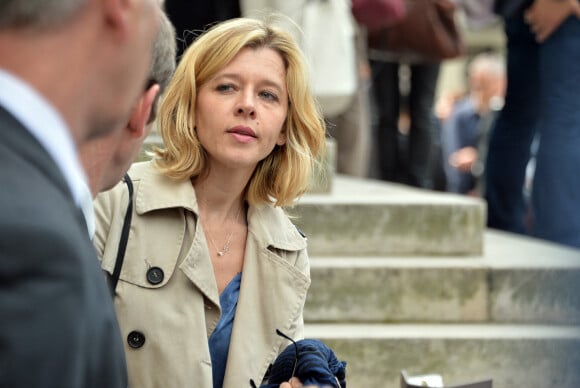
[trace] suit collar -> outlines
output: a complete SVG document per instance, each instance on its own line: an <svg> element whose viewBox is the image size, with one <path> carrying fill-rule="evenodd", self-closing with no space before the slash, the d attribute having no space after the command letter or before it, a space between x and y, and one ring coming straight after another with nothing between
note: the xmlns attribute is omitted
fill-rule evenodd
<svg viewBox="0 0 580 388"><path fill-rule="evenodd" d="M34 165L34 168L42 173L62 191L64 195L73 200L72 194L62 173L47 151L29 131L9 112L0 105L0 120L2 123L2 129L0 132L0 146L6 147L6 152L12 152L16 154L28 163Z"/></svg>
<svg viewBox="0 0 580 388"><path fill-rule="evenodd" d="M0 103L37 141L50 156L64 177L75 202L79 207L83 202L90 201L90 194L88 199L84 197L86 193L84 186L87 182L86 175L79 161L75 144L70 131L61 114L49 101L31 86L21 79L0 69Z"/></svg>

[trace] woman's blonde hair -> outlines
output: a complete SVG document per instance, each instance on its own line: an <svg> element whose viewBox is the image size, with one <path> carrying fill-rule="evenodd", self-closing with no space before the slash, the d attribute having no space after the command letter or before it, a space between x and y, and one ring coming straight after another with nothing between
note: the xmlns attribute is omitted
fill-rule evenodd
<svg viewBox="0 0 580 388"><path fill-rule="evenodd" d="M312 169L324 152L325 142L325 127L322 114L311 93L307 69L302 53L293 37L287 32L266 22L247 18L236 18L217 24L196 39L184 53L169 85L160 108L158 126L166 148L155 150L157 167L168 176L177 179L195 179L207 173L207 156L199 141L194 127L197 91L236 56L244 48L271 48L280 54L286 67L286 78L289 101L288 112L284 127L287 139L286 144L277 147L263 160L259 162L246 189L246 200L252 205L269 203L279 206L289 206L307 189Z"/></svg>

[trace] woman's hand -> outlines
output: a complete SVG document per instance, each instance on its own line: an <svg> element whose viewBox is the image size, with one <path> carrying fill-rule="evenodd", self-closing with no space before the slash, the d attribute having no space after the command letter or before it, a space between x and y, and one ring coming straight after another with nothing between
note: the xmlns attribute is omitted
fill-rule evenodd
<svg viewBox="0 0 580 388"><path fill-rule="evenodd" d="M293 377L287 382L282 383L279 388L332 388L332 386L329 386L321 387L317 385L313 385L305 386L301 383L299 379L295 377Z"/></svg>
<svg viewBox="0 0 580 388"><path fill-rule="evenodd" d="M298 378L294 377L293 377L287 382L285 382L280 385L280 388L311 388L309 387L304 387L303 385Z"/></svg>
<svg viewBox="0 0 580 388"><path fill-rule="evenodd" d="M536 0L524 14L524 19L536 37L536 41L540 43L544 42L561 24L565 19L572 15L580 16L580 6L577 0Z"/></svg>

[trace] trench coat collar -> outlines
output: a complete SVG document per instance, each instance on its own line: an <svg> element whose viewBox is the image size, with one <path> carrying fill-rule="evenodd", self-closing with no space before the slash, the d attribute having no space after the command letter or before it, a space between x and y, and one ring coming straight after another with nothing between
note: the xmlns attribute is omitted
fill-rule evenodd
<svg viewBox="0 0 580 388"><path fill-rule="evenodd" d="M272 246L279 249L291 251L301 250L306 248L306 240L296 227L288 218L281 208L275 208L271 206L263 205L259 206L250 206L248 213L248 232L258 240L261 247L265 247Z"/></svg>
<svg viewBox="0 0 580 388"><path fill-rule="evenodd" d="M152 211L173 208L184 208L194 213L198 214L198 208L195 194L193 186L190 180L177 180L169 178L154 167L153 162L135 163L128 174L135 180L140 180L140 184L136 188L135 203L135 207L137 214L142 215Z"/></svg>
<svg viewBox="0 0 580 388"><path fill-rule="evenodd" d="M152 162L135 163L130 172L130 177L134 175L140 177L140 183L136 189L136 211L139 215L158 210L173 208L183 208L198 215L199 211L194 189L190 180L176 180L169 178L160 172L154 167ZM248 232L256 237L260 242L261 248L270 246L280 249L294 251L306 248L306 240L289 220L281 208L265 205L249 206L248 215Z"/></svg>

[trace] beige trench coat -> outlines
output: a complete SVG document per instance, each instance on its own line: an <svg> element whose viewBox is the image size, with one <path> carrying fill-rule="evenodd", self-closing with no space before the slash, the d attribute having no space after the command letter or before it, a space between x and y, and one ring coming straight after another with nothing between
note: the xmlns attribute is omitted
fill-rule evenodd
<svg viewBox="0 0 580 388"><path fill-rule="evenodd" d="M134 165L129 173L134 183L134 198L133 219L124 262L117 288L115 303L125 347L130 385L135 388L212 388L212 368L207 341L220 317L219 296L204 233L196 223L198 210L192 183L172 181L156 171L149 162ZM287 345L285 340L276 335L275 330L279 329L295 339L303 337L303 309L310 280L309 266L305 239L279 207L249 207L248 218L248 234L239 296L223 388L249 387L251 378L259 385L269 366ZM123 183L100 195L95 202L97 230L94 240L104 270L112 274L128 198L127 187Z"/></svg>

